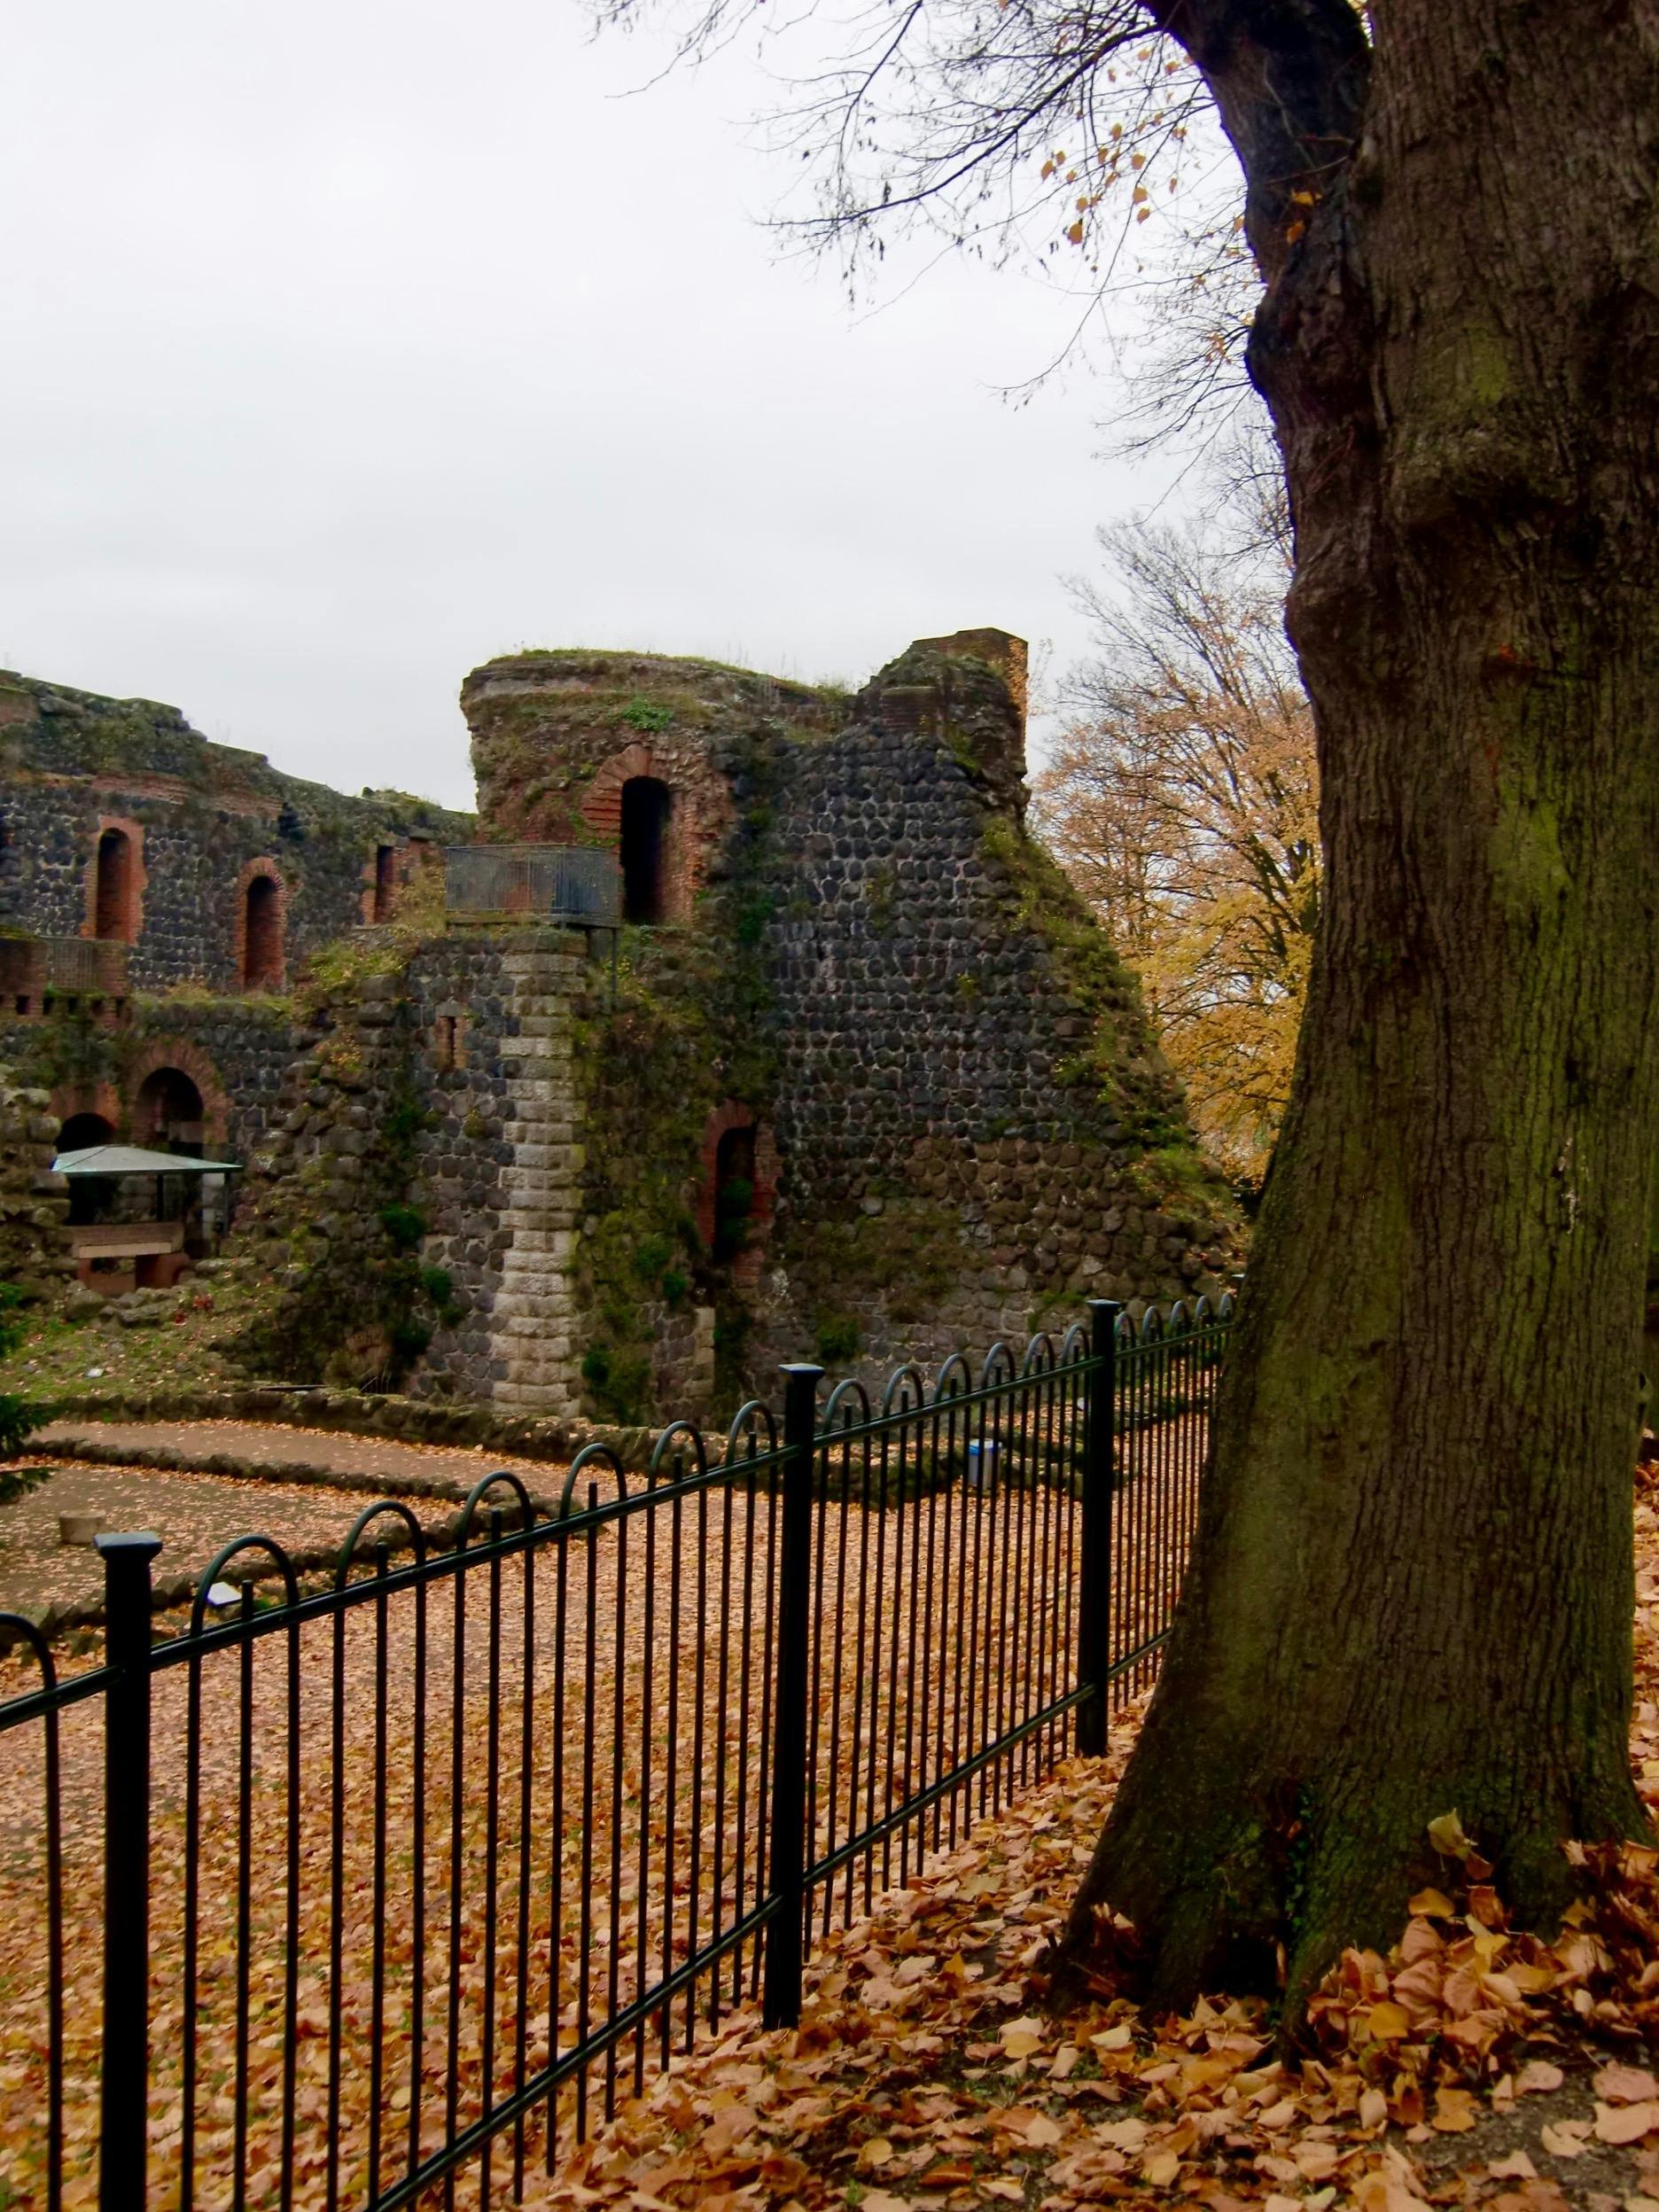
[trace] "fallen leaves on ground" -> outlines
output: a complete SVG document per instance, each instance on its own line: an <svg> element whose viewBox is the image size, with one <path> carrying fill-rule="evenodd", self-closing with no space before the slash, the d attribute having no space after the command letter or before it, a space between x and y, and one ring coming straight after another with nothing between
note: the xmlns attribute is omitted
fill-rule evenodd
<svg viewBox="0 0 1659 2212"><path fill-rule="evenodd" d="M1426 2205L1489 2205L1492 2212L1659 2212L1659 2082L1646 2058L1659 2029L1659 1850L1633 1846L1577 1852L1588 1891L1553 1943L1510 1927L1487 1867L1453 1812L1437 1824L1447 1881L1414 1897L1408 1924L1390 1953L1349 1951L1312 2002L1308 2054L1281 2057L1261 2001L1212 1997L1184 2018L1149 2020L1122 1997L1056 2021L1040 2010L1042 1951L1063 1918L1133 1739L1134 1715L1118 1726L1108 1762L1075 1762L818 1949L798 2029L766 2033L753 2017L734 2016L720 2039L684 2057L567 2159L533 2205L739 2212L761 2205L890 2212L1019 2203L1047 2212L1127 2196L1192 2201L1219 2212L1423 2212ZM1632 1756L1647 1800L1659 1800L1659 1625L1646 1609L1659 1588L1655 1515L1638 1507L1638 1702Z"/></svg>

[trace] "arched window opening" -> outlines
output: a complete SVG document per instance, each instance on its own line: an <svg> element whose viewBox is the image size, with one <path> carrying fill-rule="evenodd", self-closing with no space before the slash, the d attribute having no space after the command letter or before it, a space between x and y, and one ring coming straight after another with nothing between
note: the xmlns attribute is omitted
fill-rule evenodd
<svg viewBox="0 0 1659 2212"><path fill-rule="evenodd" d="M91 1111L84 1111L68 1117L63 1123L58 1134L58 1149L60 1153L76 1150L112 1142L114 1137L113 1126L105 1117Z"/></svg>
<svg viewBox="0 0 1659 2212"><path fill-rule="evenodd" d="M132 941L133 856L131 840L125 831L108 828L100 834L97 851L94 909L94 934L99 940Z"/></svg>
<svg viewBox="0 0 1659 2212"><path fill-rule="evenodd" d="M133 1109L133 1142L144 1149L170 1151L184 1157L201 1157L205 1155L204 1103L198 1085L181 1070L163 1067L152 1071L140 1086Z"/></svg>
<svg viewBox="0 0 1659 2212"><path fill-rule="evenodd" d="M745 1249L755 1206L755 1128L748 1125L729 1128L720 1137L716 1153L713 1257L716 1263L729 1262Z"/></svg>
<svg viewBox="0 0 1659 2212"><path fill-rule="evenodd" d="M666 896L665 865L674 796L668 785L654 776L631 777L622 787L620 821L620 859L624 880L624 919L633 923L655 923L663 920Z"/></svg>
<svg viewBox="0 0 1659 2212"><path fill-rule="evenodd" d="M270 875L254 876L246 886L242 977L244 987L252 990L281 988L283 960L281 897L278 884Z"/></svg>
<svg viewBox="0 0 1659 2212"><path fill-rule="evenodd" d="M71 1226L89 1226L104 1219L114 1203L117 1188L114 1180L96 1176L66 1177L69 1189L68 1221ZM112 1142L115 1134L113 1125L104 1116L85 1110L65 1118L58 1133L58 1152L66 1153Z"/></svg>
<svg viewBox="0 0 1659 2212"><path fill-rule="evenodd" d="M396 888L396 846L390 845L382 845L377 847L373 902L373 921L376 925L385 923L390 917Z"/></svg>

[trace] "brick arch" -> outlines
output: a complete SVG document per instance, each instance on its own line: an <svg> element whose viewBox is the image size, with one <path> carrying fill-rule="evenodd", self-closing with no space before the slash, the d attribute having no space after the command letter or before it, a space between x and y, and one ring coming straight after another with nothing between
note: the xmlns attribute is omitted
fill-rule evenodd
<svg viewBox="0 0 1659 2212"><path fill-rule="evenodd" d="M202 1097L204 1140L211 1151L222 1151L227 1141L230 1107L228 1094L212 1060L201 1048L186 1039L157 1040L144 1046L127 1064L122 1087L125 1104L120 1118L129 1130L139 1091L146 1079L160 1069L175 1068L190 1078Z"/></svg>
<svg viewBox="0 0 1659 2212"><path fill-rule="evenodd" d="M148 879L144 864L144 826L134 818L98 814L85 868L85 913L81 930L82 937L95 939L99 937L99 854L104 837L113 830L127 839L126 878L119 898L120 909L113 931L106 933L115 941L136 945L141 934L143 894Z"/></svg>
<svg viewBox="0 0 1659 2212"><path fill-rule="evenodd" d="M238 876L235 890L234 924L234 951L236 976L241 988L282 988L285 980L286 954L287 888L276 861L267 854L245 861ZM273 970L257 983L248 976L248 915L250 886L258 880L268 880L275 885L276 954Z"/></svg>
<svg viewBox="0 0 1659 2212"><path fill-rule="evenodd" d="M683 775L645 743L635 740L607 759L597 769L582 802L583 817L592 830L610 841L620 858L623 789L635 778L653 778L669 790L673 801L662 861L663 920L674 924L689 922L703 876L706 840L701 810Z"/></svg>
<svg viewBox="0 0 1659 2212"><path fill-rule="evenodd" d="M775 1214L780 1171L778 1149L770 1125L758 1119L752 1109L730 1099L712 1110L705 1126L700 1148L700 1174L697 1206L697 1232L705 1250L712 1252L715 1244L718 1158L721 1138L734 1129L752 1130L754 1137L753 1201L749 1219L750 1242L730 1262L731 1281L740 1288L753 1289L759 1281L766 1239Z"/></svg>
<svg viewBox="0 0 1659 2212"><path fill-rule="evenodd" d="M611 756L596 771L583 802L583 814L591 829L615 840L620 836L622 788L627 782L637 777L656 777L674 788L673 776L665 773L650 745L635 741Z"/></svg>
<svg viewBox="0 0 1659 2212"><path fill-rule="evenodd" d="M67 1083L56 1086L51 1092L51 1112L61 1125L79 1114L94 1114L107 1122L119 1134L123 1124L125 1110L119 1091L113 1084L106 1081L97 1083Z"/></svg>

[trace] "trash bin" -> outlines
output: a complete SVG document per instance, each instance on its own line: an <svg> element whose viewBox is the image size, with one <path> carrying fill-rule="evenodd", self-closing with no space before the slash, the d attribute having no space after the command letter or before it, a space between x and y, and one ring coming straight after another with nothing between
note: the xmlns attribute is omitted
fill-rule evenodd
<svg viewBox="0 0 1659 2212"><path fill-rule="evenodd" d="M994 1485L997 1458L1001 1447L997 1442L980 1443L972 1441L967 1447L967 1486L974 1491L990 1491Z"/></svg>

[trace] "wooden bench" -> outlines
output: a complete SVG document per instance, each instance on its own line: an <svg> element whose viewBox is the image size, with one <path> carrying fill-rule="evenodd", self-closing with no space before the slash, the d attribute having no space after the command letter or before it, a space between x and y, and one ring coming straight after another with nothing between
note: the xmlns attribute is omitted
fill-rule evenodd
<svg viewBox="0 0 1659 2212"><path fill-rule="evenodd" d="M136 1287L170 1288L190 1263L183 1249L184 1224L181 1222L81 1224L71 1227L70 1235L78 1280L88 1288L113 1297ZM118 1264L95 1268L96 1262Z"/></svg>

